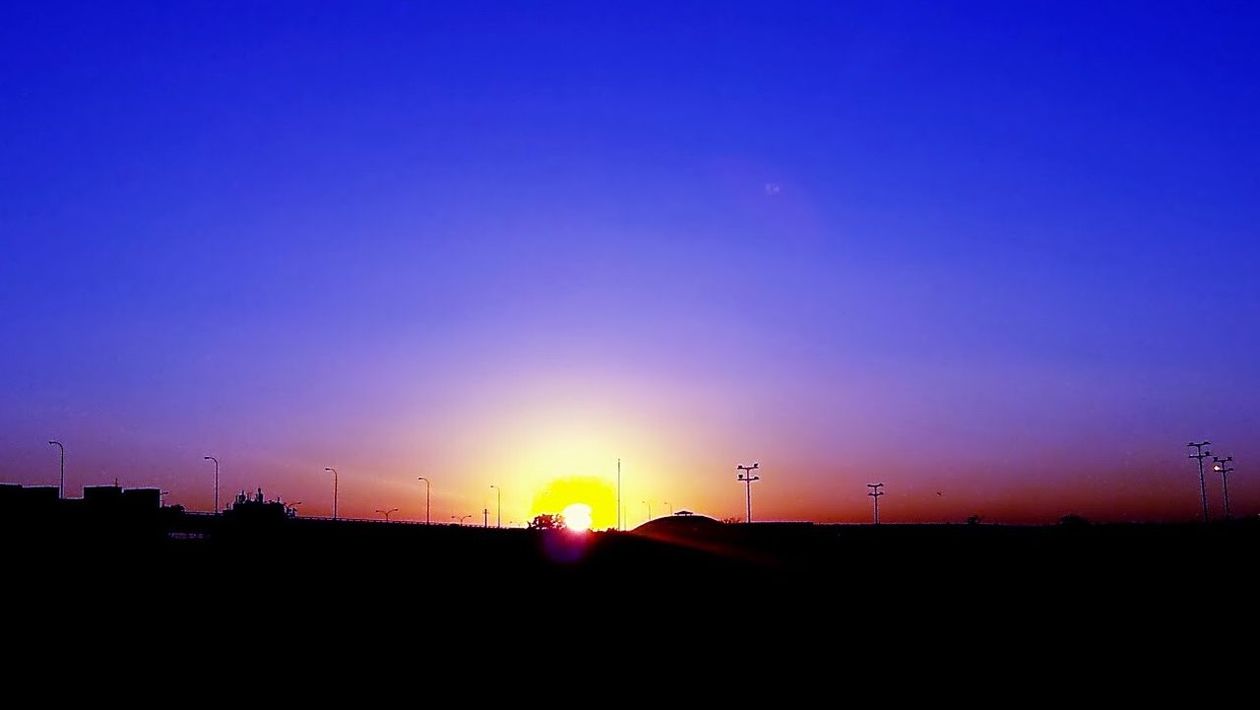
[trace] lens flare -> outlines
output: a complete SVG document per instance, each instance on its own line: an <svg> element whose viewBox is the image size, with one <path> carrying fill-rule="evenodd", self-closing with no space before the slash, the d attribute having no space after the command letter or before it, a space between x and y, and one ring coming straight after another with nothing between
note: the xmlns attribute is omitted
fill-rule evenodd
<svg viewBox="0 0 1260 710"><path fill-rule="evenodd" d="M564 508L562 512L566 528L571 531L578 532L586 532L591 528L592 522L592 510L590 506L582 503L573 503Z"/></svg>

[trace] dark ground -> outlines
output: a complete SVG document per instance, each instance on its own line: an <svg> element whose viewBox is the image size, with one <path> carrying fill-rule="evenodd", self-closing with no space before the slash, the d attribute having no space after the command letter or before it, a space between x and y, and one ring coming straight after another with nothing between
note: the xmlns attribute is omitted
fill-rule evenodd
<svg viewBox="0 0 1260 710"><path fill-rule="evenodd" d="M800 668L891 660L951 675L1007 669L1104 674L1109 678L1135 667L1146 673L1182 654L1227 655L1223 649L1254 647L1256 584L1253 577L1260 526L1253 521L1206 525L1099 525L1032 527L945 525L828 526L801 524L714 525L700 530L673 529L667 524L635 534L550 532L296 519L258 524L164 513L160 523L119 527L87 519L60 522L7 519L1 528L9 641L27 649L108 639L139 639L143 650L188 648L240 658L329 651L349 663L386 652L390 659L492 653L497 658L593 663L606 654L661 659L659 673L677 672L679 662L724 672L744 666ZM1233 661L1255 658L1230 652Z"/></svg>

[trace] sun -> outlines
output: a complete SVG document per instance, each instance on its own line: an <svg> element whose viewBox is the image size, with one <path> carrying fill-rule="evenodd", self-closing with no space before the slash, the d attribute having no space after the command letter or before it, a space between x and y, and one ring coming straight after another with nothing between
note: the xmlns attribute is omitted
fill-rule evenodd
<svg viewBox="0 0 1260 710"><path fill-rule="evenodd" d="M578 475L554 478L535 494L530 509L530 516L559 513L565 518L567 527L572 530L601 530L616 526L616 486L602 478Z"/></svg>
<svg viewBox="0 0 1260 710"><path fill-rule="evenodd" d="M568 530L576 532L584 532L589 530L592 525L592 510L590 506L582 503L573 503L564 508L561 514L564 520L565 526Z"/></svg>

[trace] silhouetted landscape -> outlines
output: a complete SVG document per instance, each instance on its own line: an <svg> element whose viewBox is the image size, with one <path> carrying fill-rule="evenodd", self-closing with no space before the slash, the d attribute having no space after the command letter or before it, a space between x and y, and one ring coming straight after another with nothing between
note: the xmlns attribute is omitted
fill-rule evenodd
<svg viewBox="0 0 1260 710"><path fill-rule="evenodd" d="M976 633L1002 631L1009 619L1031 637L1097 622L1112 626L1149 623L1146 614L1180 615L1187 600L1238 589L1250 579L1249 561L1260 539L1260 524L1251 519L1207 524L1092 524L1072 516L1054 526L1013 526L978 524L892 525L827 525L788 522L730 523L688 513L658 518L629 532L586 532L303 518L281 503L243 494L219 516L160 506L156 489L87 488L82 499L58 500L54 487L4 486L0 488L0 527L8 572L19 604L44 595L62 596L88 585L114 602L189 618L200 604L266 615L333 604L335 618L405 615L412 604L439 604L444 614L472 614L485 603L506 604L536 622L594 604L628 605L630 615L659 614L678 623L711 623L753 601L752 623L807 623L812 626L779 630L790 637L839 622L851 628L904 628L912 622L969 628Z"/></svg>

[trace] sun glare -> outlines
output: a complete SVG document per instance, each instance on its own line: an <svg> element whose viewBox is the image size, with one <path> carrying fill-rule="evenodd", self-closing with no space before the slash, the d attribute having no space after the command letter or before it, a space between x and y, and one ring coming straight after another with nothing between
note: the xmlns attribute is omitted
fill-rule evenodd
<svg viewBox="0 0 1260 710"><path fill-rule="evenodd" d="M564 508L561 514L563 515L566 529L577 532L584 532L590 529L592 525L592 510L590 506L582 503L573 503Z"/></svg>

